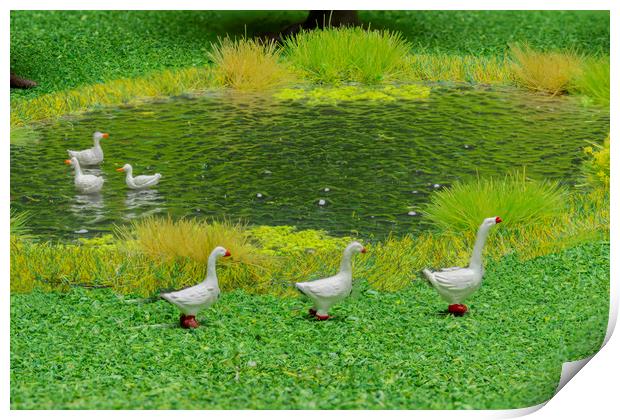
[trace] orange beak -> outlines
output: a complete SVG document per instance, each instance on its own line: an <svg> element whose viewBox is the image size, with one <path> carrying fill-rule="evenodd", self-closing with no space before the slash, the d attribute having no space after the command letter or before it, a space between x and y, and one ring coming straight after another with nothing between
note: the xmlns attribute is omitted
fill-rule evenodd
<svg viewBox="0 0 620 420"><path fill-rule="evenodd" d="M366 253L367 251L368 250L364 247L363 247L360 252L362 253Z"/></svg>
<svg viewBox="0 0 620 420"><path fill-rule="evenodd" d="M230 251L228 250L226 250L226 254L225 252L224 257L230 257L231 255Z"/></svg>
<svg viewBox="0 0 620 420"><path fill-rule="evenodd" d="M103 133L102 136L102 138L108 138L109 136L109 134L107 133Z"/></svg>
<svg viewBox="0 0 620 420"><path fill-rule="evenodd" d="M116 171L120 172L124 172L124 168L120 167L122 168L117 168Z"/></svg>
<svg viewBox="0 0 620 420"><path fill-rule="evenodd" d="M70 165L71 164L71 160L68 159L64 161L65 164Z"/></svg>

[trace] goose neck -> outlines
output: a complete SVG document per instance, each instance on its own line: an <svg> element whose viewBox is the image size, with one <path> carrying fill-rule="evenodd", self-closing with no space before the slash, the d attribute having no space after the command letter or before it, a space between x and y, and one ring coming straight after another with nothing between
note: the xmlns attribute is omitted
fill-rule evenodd
<svg viewBox="0 0 620 420"><path fill-rule="evenodd" d="M76 178L83 175L83 174L79 161L78 162L76 158L74 161L74 165L75 175Z"/></svg>
<svg viewBox="0 0 620 420"><path fill-rule="evenodd" d="M216 269L216 265L217 255L213 254L212 253L209 257L207 265L207 275L205 279L205 282L217 284L218 282Z"/></svg>
<svg viewBox="0 0 620 420"><path fill-rule="evenodd" d="M483 224L478 229L477 235L472 254L470 260L469 267L476 269L482 269L482 251L486 241L489 231L490 227Z"/></svg>
<svg viewBox="0 0 620 420"><path fill-rule="evenodd" d="M340 267L340 272L349 273L351 273L352 269L352 262L351 264L352 256L352 251L349 249L345 249L345 250L342 257Z"/></svg>

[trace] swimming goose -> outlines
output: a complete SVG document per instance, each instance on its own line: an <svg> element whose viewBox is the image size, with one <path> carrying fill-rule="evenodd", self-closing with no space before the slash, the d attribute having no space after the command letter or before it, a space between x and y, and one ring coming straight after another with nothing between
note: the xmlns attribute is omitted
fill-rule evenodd
<svg viewBox="0 0 620 420"><path fill-rule="evenodd" d="M366 253L366 248L362 246L359 242L353 242L345 248L338 274L327 278L308 282L296 283L296 288L313 302L313 306L308 312L319 320L325 320L329 319L328 310L334 304L343 300L350 295L352 288L352 269L351 260L354 253Z"/></svg>
<svg viewBox="0 0 620 420"><path fill-rule="evenodd" d="M78 159L74 157L70 158L72 159L65 160L65 164L70 165L74 168L75 172L74 183L76 188L81 192L85 194L97 193L101 190L103 185L104 181L103 177L98 176L89 174L84 174L81 169Z"/></svg>
<svg viewBox="0 0 620 420"><path fill-rule="evenodd" d="M132 177L132 167L130 164L126 164L121 168L115 170L121 172L126 172L126 185L131 189L144 189L149 188L156 185L161 177L161 174L157 173L153 175L140 175L136 177Z"/></svg>
<svg viewBox="0 0 620 420"><path fill-rule="evenodd" d="M427 269L423 270L424 275L434 287L443 299L449 303L448 311L454 315L460 316L467 312L468 308L462 302L479 288L481 284L484 272L484 268L482 262L482 251L490 228L503 221L500 217L485 218L478 230L477 237L470 260L469 266L465 268L457 267L445 268L439 271L433 272Z"/></svg>
<svg viewBox="0 0 620 420"><path fill-rule="evenodd" d="M180 322L181 327L186 328L196 328L200 325L195 318L198 312L209 307L218 300L220 293L216 270L216 260L220 257L227 257L231 255L229 251L223 247L217 246L211 253L208 259L207 274L204 281L194 286L177 291L162 293L161 297L177 307L181 311Z"/></svg>
<svg viewBox="0 0 620 420"><path fill-rule="evenodd" d="M100 145L100 140L103 138L108 138L110 134L106 133L102 133L97 131L93 135L94 148L92 148L79 151L67 150L70 157L74 157L78 159L79 163L85 166L89 166L96 165L102 162L104 157L102 149Z"/></svg>

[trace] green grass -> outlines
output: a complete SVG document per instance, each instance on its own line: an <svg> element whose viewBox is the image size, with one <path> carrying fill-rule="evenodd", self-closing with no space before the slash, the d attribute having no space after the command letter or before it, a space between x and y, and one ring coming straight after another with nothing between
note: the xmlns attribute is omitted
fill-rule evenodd
<svg viewBox="0 0 620 420"><path fill-rule="evenodd" d="M610 11L582 11L474 10L465 11L431 10L424 11L412 10L410 11L381 11L360 13L363 21L371 22L373 27L377 29L387 28L401 32L414 46L417 51L464 55L496 55L503 56L507 51L509 43L526 43L538 50L575 50L579 53L602 55L609 55L610 38Z"/></svg>
<svg viewBox="0 0 620 420"><path fill-rule="evenodd" d="M569 90L575 93L582 94L591 99L595 102L603 106L609 106L610 100L610 61L608 56L601 59L590 59L586 60L581 73L573 80Z"/></svg>
<svg viewBox="0 0 620 420"><path fill-rule="evenodd" d="M516 226L526 224L541 224L546 223L548 219L560 216L565 211L567 194L557 183L548 181L540 181L528 179L524 172L517 171L500 178L477 179L472 181L457 182L448 189L434 193L431 197L431 202L427 207L425 213L430 221L445 230L459 231L468 229L473 230L477 228L485 217L500 216L505 222L505 226Z"/></svg>
<svg viewBox="0 0 620 420"><path fill-rule="evenodd" d="M285 55L291 63L305 78L317 83L335 84L345 82L354 82L372 84L396 79L405 74L408 65L407 58L412 46L398 33L387 31L367 31L361 28L337 28L327 31L315 31L303 32L294 37L287 39L285 45Z"/></svg>
<svg viewBox="0 0 620 420"><path fill-rule="evenodd" d="M40 83L34 90L11 90L11 98L29 97L122 78L143 76L156 71L207 65L210 43L217 41L218 36L253 36L263 32L274 31L305 17L306 12L247 11L11 11L11 69ZM508 42L527 42L535 49L574 49L581 52L609 55L609 12L600 11L361 11L361 21L376 29L386 29L400 31L406 40L413 44L417 52L437 52L461 55L505 55Z"/></svg>
<svg viewBox="0 0 620 420"><path fill-rule="evenodd" d="M404 409L515 408L535 405L551 397L558 383L562 362L592 355L600 346L607 326L609 293L609 246L598 242L522 263L514 254L488 266L482 288L467 302L472 312L460 319L445 315L445 304L424 281L415 281L398 293L378 293L367 287L362 277L351 298L333 309L334 320L321 323L306 318L307 303L296 297L253 296L241 291L223 294L218 304L198 316L204 326L192 332L175 327L179 317L175 309L163 301L144 305L123 304L109 291L86 291L78 288L69 293L12 294L11 299L11 409L228 408L310 408L341 409L397 408Z"/></svg>

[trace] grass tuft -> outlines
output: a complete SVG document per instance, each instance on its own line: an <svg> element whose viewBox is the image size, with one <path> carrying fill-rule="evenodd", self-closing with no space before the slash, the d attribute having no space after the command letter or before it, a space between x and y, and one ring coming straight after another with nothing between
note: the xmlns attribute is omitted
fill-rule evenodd
<svg viewBox="0 0 620 420"><path fill-rule="evenodd" d="M280 58L281 52L274 42L265 43L254 39L245 39L233 40L229 38L219 39L218 44L212 44L212 50L209 54L209 58L215 63L215 78L221 85L240 90L263 90L277 87L291 81L293 76L281 62Z"/></svg>
<svg viewBox="0 0 620 420"><path fill-rule="evenodd" d="M510 83L512 79L510 68L506 65L506 61L503 57L490 56L492 57L479 56L463 56L435 53L437 54L415 54L409 57L409 64L408 77L416 80L420 80L436 82L444 81L478 83L489 84L506 83Z"/></svg>
<svg viewBox="0 0 620 420"><path fill-rule="evenodd" d="M582 70L583 59L573 52L546 52L536 51L528 46L520 46L515 44L511 46L510 50L511 60L511 70L516 83L530 90L548 93L554 96L568 92L572 80L580 74Z"/></svg>
<svg viewBox="0 0 620 420"><path fill-rule="evenodd" d="M125 243L129 245L129 249L137 250L155 259L161 259L169 261L188 258L202 264L206 263L210 254L215 247L222 246L230 250L232 254L231 260L247 264L257 264L259 260L257 250L249 241L244 232L246 228L241 224L228 221L216 222L208 222L190 218L175 220L168 216L167 218L149 217L133 222L131 226L117 228L117 234Z"/></svg>
<svg viewBox="0 0 620 420"><path fill-rule="evenodd" d="M603 106L609 106L610 102L610 62L609 57L598 58L590 57L584 61L583 71L578 74L573 81L570 90L587 96L597 103Z"/></svg>
<svg viewBox="0 0 620 420"><path fill-rule="evenodd" d="M399 32L381 31L367 31L358 27L340 27L327 30L304 31L286 41L284 47L286 56L293 66L306 78L315 83L337 84L344 82L355 82L372 84L393 80L400 76L405 74L407 67L407 57L411 49L411 45Z"/></svg>
<svg viewBox="0 0 620 420"><path fill-rule="evenodd" d="M451 188L434 193L431 197L431 201L426 210L427 217L433 223L443 229L457 231L468 230L475 230L485 217L500 216L505 220L505 226L528 224L537 224L564 211L566 207L566 192L554 182L538 181L527 179L524 171L511 173L504 178L477 179L472 182L457 182Z"/></svg>

